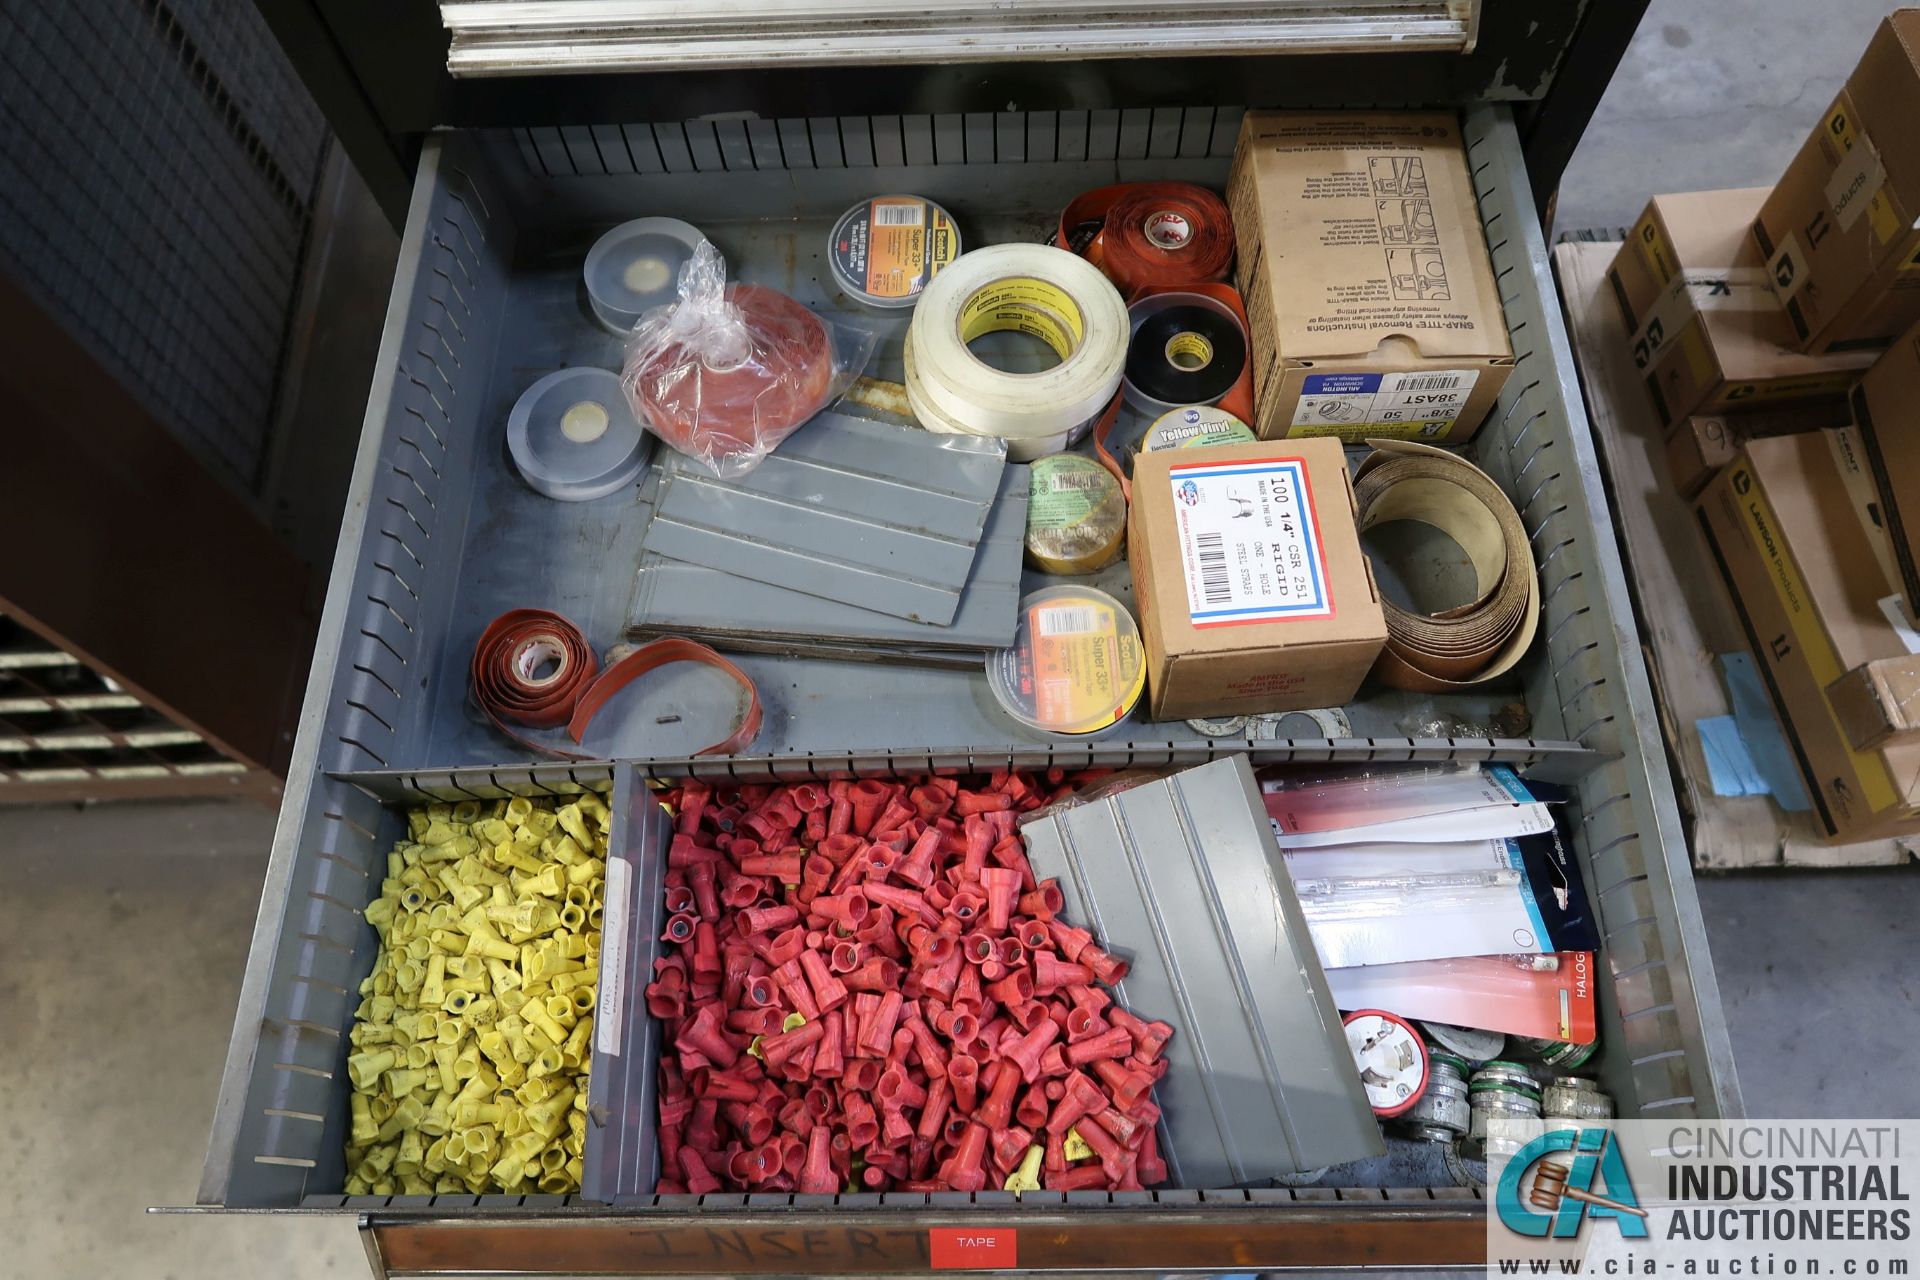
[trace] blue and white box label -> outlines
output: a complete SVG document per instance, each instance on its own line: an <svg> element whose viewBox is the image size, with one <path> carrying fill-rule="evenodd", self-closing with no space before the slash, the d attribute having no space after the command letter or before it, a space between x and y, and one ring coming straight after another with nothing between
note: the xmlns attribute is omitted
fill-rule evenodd
<svg viewBox="0 0 1920 1280"><path fill-rule="evenodd" d="M1291 424L1297 427L1318 427L1343 433L1365 428L1381 428L1400 438L1440 434L1458 421L1479 376L1474 369L1388 373L1331 373L1306 376Z"/></svg>
<svg viewBox="0 0 1920 1280"><path fill-rule="evenodd" d="M1321 539L1304 461L1292 455L1215 464L1200 462L1175 464L1169 473L1191 624L1202 627L1333 616L1335 609L1329 593Z"/></svg>

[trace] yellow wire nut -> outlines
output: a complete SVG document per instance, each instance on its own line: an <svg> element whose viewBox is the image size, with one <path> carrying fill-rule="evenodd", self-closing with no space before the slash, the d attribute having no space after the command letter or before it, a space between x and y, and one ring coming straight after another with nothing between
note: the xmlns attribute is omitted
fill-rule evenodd
<svg viewBox="0 0 1920 1280"><path fill-rule="evenodd" d="M593 834L588 829L585 819L578 804L572 803L561 807L556 811L555 816L558 823L582 848L593 846L596 842Z"/></svg>
<svg viewBox="0 0 1920 1280"><path fill-rule="evenodd" d="M599 936L585 927L603 915L606 836L610 815L600 798L588 793L557 810L527 799L430 805L407 814L407 836L387 854L379 895L363 913L381 945L372 972L361 984L349 1040L350 1120L344 1185L352 1194L515 1193L577 1190L586 1136L585 1079L591 1063Z"/></svg>
<svg viewBox="0 0 1920 1280"><path fill-rule="evenodd" d="M348 1071L350 1080L356 1090L370 1092L382 1074L393 1067L398 1060L397 1055L390 1050L372 1051L350 1056L348 1060Z"/></svg>
<svg viewBox="0 0 1920 1280"><path fill-rule="evenodd" d="M1024 1155L1021 1163L1006 1179L1003 1189L1012 1192L1036 1191L1041 1189L1039 1174L1045 1151L1044 1146L1036 1144L1030 1147Z"/></svg>
<svg viewBox="0 0 1920 1280"><path fill-rule="evenodd" d="M379 1127L373 1120L368 1095L356 1091L350 1095L350 1142L363 1145L373 1141Z"/></svg>

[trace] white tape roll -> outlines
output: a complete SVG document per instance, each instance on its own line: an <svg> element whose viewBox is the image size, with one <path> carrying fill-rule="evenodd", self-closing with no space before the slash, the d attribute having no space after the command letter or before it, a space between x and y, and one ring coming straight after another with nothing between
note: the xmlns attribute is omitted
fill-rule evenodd
<svg viewBox="0 0 1920 1280"><path fill-rule="evenodd" d="M1033 457L1056 448L1068 433L1099 416L1118 388L1125 364L1130 322L1122 298L1097 268L1073 254L1046 246L1005 244L968 252L934 278L916 304L907 339L906 378L910 401L923 424L933 430L1007 438L1011 457ZM1033 373L1012 373L988 365L968 350L968 343L987 333L1008 330L1025 332L1049 344L1062 358L1057 366Z"/></svg>
<svg viewBox="0 0 1920 1280"><path fill-rule="evenodd" d="M973 435L979 434L951 418L926 400L919 392L919 384L914 375L916 365L910 333L905 345L906 398L910 411L923 428L937 433ZM1050 435L1020 438L1007 438L1007 459L1013 462L1031 462L1048 455L1060 452L1069 447L1073 429L1069 428Z"/></svg>

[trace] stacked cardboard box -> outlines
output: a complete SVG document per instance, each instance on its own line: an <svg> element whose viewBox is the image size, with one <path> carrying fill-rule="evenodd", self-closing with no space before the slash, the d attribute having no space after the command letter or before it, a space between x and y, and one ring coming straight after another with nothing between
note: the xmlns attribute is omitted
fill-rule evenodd
<svg viewBox="0 0 1920 1280"><path fill-rule="evenodd" d="M1336 439L1310 439L1143 453L1136 458L1127 552L1148 666L1152 719L1164 720L1270 712L1343 704L1353 696L1385 645L1388 627L1355 524L1355 499L1343 449Z"/></svg>
<svg viewBox="0 0 1920 1280"><path fill-rule="evenodd" d="M1666 434L1665 449L1668 471L1675 490L1683 497L1691 500L1741 449L1749 440L1830 428L1846 424L1845 409L1831 407L1824 400L1817 406L1789 406L1746 413L1694 414Z"/></svg>
<svg viewBox="0 0 1920 1280"><path fill-rule="evenodd" d="M1627 330L1634 359L1665 429L1681 432L1692 415L1728 417L1795 404L1811 414L1806 427L1843 420L1845 395L1853 380L1873 361L1870 353L1810 355L1796 349L1788 315L1766 283L1761 256L1749 229L1766 193L1763 188L1655 196L1609 269L1609 283Z"/></svg>
<svg viewBox="0 0 1920 1280"><path fill-rule="evenodd" d="M1752 229L1770 281L1783 302L1799 348L1811 353L1883 346L1920 319L1920 135L1912 125L1920 113L1920 9L1900 9L1883 21L1852 74L1757 212Z"/></svg>
<svg viewBox="0 0 1920 1280"><path fill-rule="evenodd" d="M1751 440L1702 493L1695 508L1717 565L1733 593L1755 657L1777 705L1821 820L1831 837L1847 841L1920 834L1920 734L1914 734L1909 700L1920 685L1920 639L1894 581L1894 558L1879 499L1858 432L1842 429Z"/></svg>

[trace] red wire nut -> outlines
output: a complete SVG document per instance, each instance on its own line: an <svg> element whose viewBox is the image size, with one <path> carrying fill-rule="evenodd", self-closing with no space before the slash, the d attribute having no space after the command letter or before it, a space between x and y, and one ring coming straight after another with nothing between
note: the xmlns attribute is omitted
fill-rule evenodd
<svg viewBox="0 0 1920 1280"><path fill-rule="evenodd" d="M693 783L667 796L677 820L664 889L674 909L645 1003L666 1029L659 1095L660 1191L970 1190L1014 1186L1137 1188L1165 1179L1151 1089L1168 1064L1161 1054L1171 1029L1120 1010L1095 983L1118 981L1126 965L1062 919L1059 886L1035 883L1016 824L1018 812L1044 805L1068 779L1057 771L1045 779L1006 772L971 790L946 777L716 790Z"/></svg>

